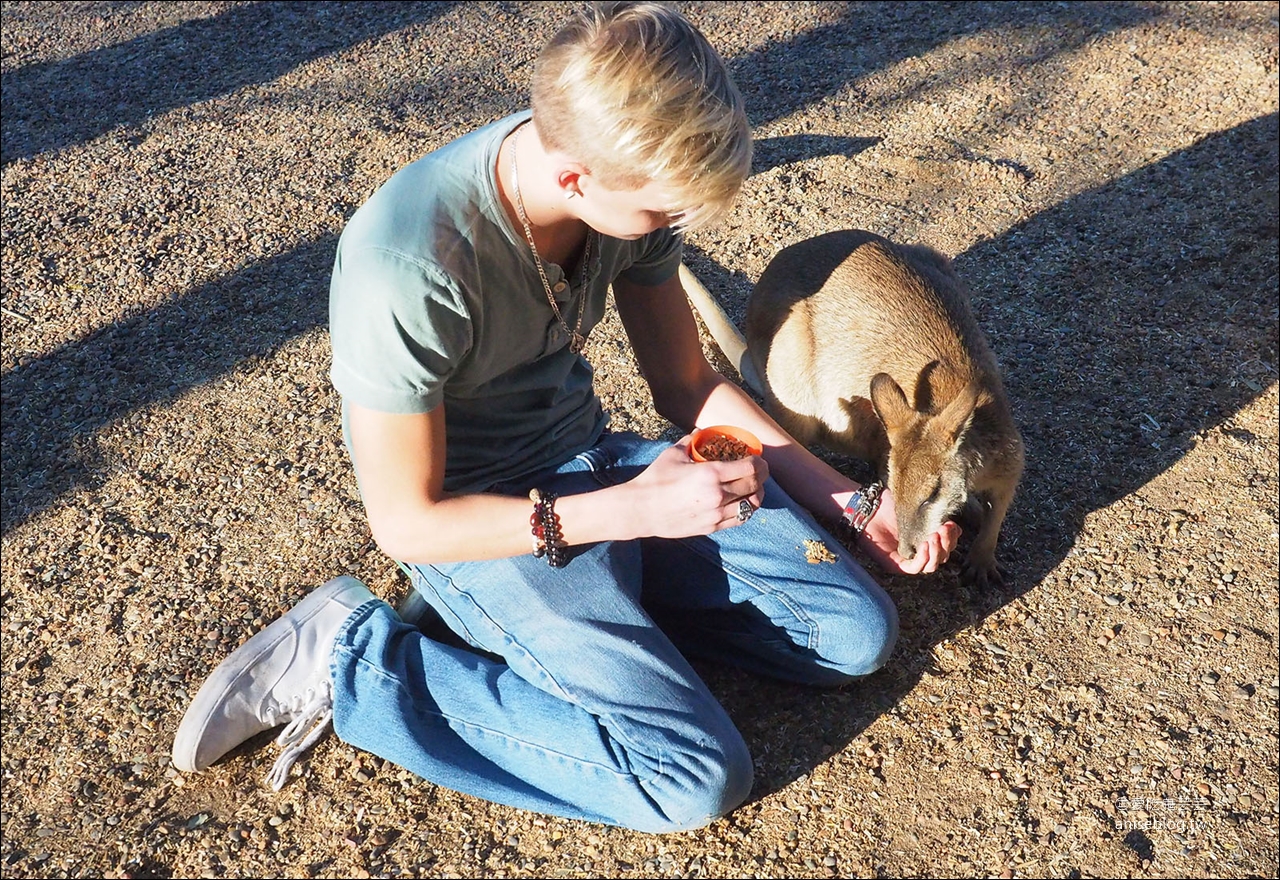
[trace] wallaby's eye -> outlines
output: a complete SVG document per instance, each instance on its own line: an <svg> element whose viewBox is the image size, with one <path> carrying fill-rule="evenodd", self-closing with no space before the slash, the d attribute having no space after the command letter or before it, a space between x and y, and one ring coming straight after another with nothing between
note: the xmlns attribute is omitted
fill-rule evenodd
<svg viewBox="0 0 1280 880"><path fill-rule="evenodd" d="M937 501L941 492L941 481L939 480L934 486L930 494L920 505L920 509L923 510Z"/></svg>

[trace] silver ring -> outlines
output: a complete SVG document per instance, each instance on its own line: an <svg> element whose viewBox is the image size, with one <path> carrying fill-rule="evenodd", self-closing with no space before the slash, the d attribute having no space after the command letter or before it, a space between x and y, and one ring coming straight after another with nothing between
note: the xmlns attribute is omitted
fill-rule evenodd
<svg viewBox="0 0 1280 880"><path fill-rule="evenodd" d="M744 523L750 519L754 513L755 509L750 502L750 501L744 498L739 503L737 517L738 523Z"/></svg>

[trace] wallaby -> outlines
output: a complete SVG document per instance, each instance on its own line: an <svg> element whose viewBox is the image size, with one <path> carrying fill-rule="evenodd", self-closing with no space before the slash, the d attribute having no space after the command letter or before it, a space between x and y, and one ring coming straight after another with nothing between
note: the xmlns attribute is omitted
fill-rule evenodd
<svg viewBox="0 0 1280 880"><path fill-rule="evenodd" d="M893 495L897 512L900 556L911 559L918 544L961 510L978 528L961 571L964 582L978 587L1004 581L994 557L998 534L1023 470L1023 444L1012 417L995 359L969 308L967 293L946 256L926 246L901 246L866 231L845 229L804 240L781 250L766 268L748 300L745 340L712 295L681 265L682 284L719 346L747 383L765 398L770 413L800 444L820 444L874 464Z"/></svg>

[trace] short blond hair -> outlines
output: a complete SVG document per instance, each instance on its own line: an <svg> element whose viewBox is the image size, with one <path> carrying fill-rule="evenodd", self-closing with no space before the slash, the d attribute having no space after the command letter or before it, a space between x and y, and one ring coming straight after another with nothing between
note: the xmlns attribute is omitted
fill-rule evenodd
<svg viewBox="0 0 1280 880"><path fill-rule="evenodd" d="M611 189L637 189L653 181L670 190L678 203L668 206L679 229L692 229L710 224L727 213L751 168L751 136L742 98L721 58L697 29L674 8L654 2L609 2L592 4L574 16L544 47L535 65L532 88L533 119L546 147L573 156Z"/></svg>

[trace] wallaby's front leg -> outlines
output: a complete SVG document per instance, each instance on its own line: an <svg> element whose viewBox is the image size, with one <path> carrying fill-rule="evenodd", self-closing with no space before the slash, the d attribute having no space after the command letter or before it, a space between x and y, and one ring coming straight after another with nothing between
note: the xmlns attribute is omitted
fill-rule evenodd
<svg viewBox="0 0 1280 880"><path fill-rule="evenodd" d="M961 581L967 586L984 590L993 586L998 588L1003 586L1005 573L995 561L995 551L1002 524L1014 494L1014 486L994 488L990 494L990 506L971 545L961 570Z"/></svg>

